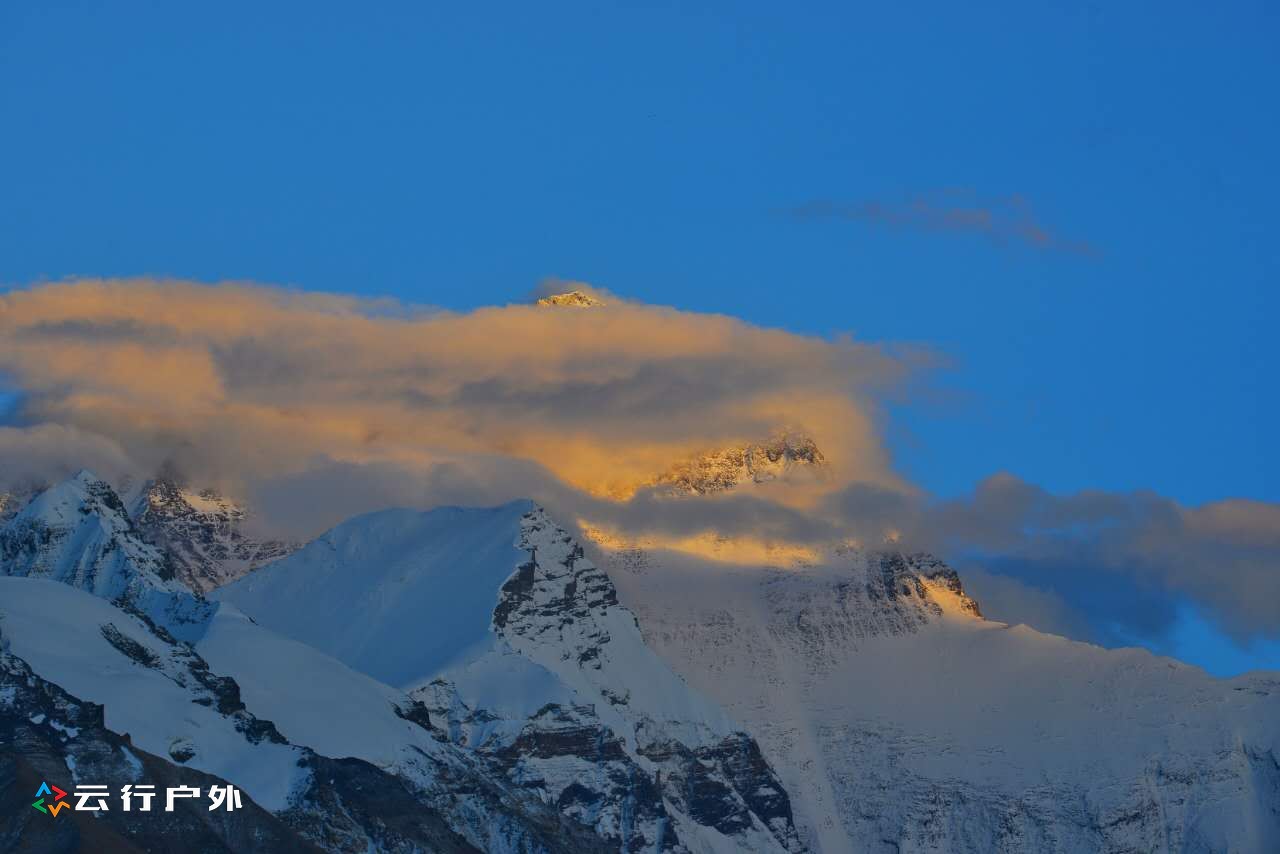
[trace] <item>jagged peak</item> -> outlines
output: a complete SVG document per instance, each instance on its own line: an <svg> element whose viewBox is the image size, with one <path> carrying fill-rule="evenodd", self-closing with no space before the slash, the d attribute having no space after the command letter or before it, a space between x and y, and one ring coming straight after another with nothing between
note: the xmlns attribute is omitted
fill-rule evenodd
<svg viewBox="0 0 1280 854"><path fill-rule="evenodd" d="M678 494L702 495L726 491L747 482L762 483L775 480L798 468L820 471L826 466L825 456L811 437L800 431L780 430L761 441L733 444L700 452L678 462L665 472L654 479L653 484L664 490Z"/></svg>
<svg viewBox="0 0 1280 854"><path fill-rule="evenodd" d="M582 308L601 307L607 304L603 301L581 290L574 290L546 296L538 299L535 304L540 307L561 307Z"/></svg>
<svg viewBox="0 0 1280 854"><path fill-rule="evenodd" d="M213 488L206 487L197 491L176 479L160 476L146 483L138 499L137 516L147 512L171 516L188 515L222 517L240 521L247 513L242 505Z"/></svg>
<svg viewBox="0 0 1280 854"><path fill-rule="evenodd" d="M81 469L74 474L60 481L55 482L41 490L33 497L33 502L38 500L51 501L69 501L82 500L93 491L99 491L104 487L110 490L110 486L100 479L91 471L87 469Z"/></svg>
<svg viewBox="0 0 1280 854"><path fill-rule="evenodd" d="M963 615L979 618L983 616L978 602L966 593L958 572L939 558L927 552L907 552L892 550L882 550L878 552L882 569L888 575L915 579L928 593L930 598L944 613Z"/></svg>
<svg viewBox="0 0 1280 854"><path fill-rule="evenodd" d="M201 488L163 471L132 494L130 502L131 514L143 539L166 554L176 577L192 589L205 593L298 549L301 543L278 538L254 516L251 509L213 488Z"/></svg>
<svg viewBox="0 0 1280 854"><path fill-rule="evenodd" d="M54 515L63 515L70 510L83 508L103 518L119 518L128 528L128 512L112 486L87 469L82 469L74 475L43 490L33 497L17 515L26 518Z"/></svg>

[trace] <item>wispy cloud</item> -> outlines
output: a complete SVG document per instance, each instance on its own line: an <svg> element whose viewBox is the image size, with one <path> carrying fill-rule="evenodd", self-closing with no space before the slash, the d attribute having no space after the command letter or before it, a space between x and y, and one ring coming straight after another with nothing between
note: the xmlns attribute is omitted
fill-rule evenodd
<svg viewBox="0 0 1280 854"><path fill-rule="evenodd" d="M1058 251L1094 257L1100 254L1098 249L1086 241L1063 238L1040 222L1025 198L1020 195L984 197L970 190L948 189L916 194L897 200L869 200L853 203L843 203L827 200L814 200L789 210L790 215L800 220L837 219L895 228L931 232L969 234L986 238L999 245L1021 244L1043 250Z"/></svg>

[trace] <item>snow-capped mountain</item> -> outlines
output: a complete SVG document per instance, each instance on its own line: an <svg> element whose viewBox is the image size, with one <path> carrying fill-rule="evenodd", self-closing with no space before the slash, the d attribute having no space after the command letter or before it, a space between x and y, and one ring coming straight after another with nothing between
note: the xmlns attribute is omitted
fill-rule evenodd
<svg viewBox="0 0 1280 854"><path fill-rule="evenodd" d="M636 612L648 643L694 686L718 701L753 733L788 791L802 836L812 850L824 852L1099 851L1278 851L1280 841L1280 674L1257 674L1226 680L1140 650L1108 650L982 619L953 571L929 557L845 550L818 564L784 569L710 566L677 553L603 552L600 560L616 581L622 600Z"/></svg>
<svg viewBox="0 0 1280 854"><path fill-rule="evenodd" d="M509 789L500 775L441 738L405 695L356 673L316 651L255 626L232 608L218 608L198 645L175 640L149 622L82 591L43 579L0 578L0 622L6 655L41 680L59 686L71 704L100 706L102 736L167 765L163 775L186 782L208 774L234 783L258 806L270 812L302 840L329 851L595 851L556 826L558 817L530 795ZM54 779L75 778L84 746L78 727L51 716L49 725L66 736L50 746L66 767ZM29 711L16 692L0 691L0 716ZM135 779L115 764L93 781L117 786Z"/></svg>
<svg viewBox="0 0 1280 854"><path fill-rule="evenodd" d="M150 538L109 485L85 472L26 501L0 525L0 627L0 796L8 804L33 775L66 779L82 769L106 782L226 780L243 789L254 807L228 822L177 813L147 827L117 814L100 827L105 837L159 850L179 832L209 850L243 850L247 834L264 850L594 852L1276 851L1280 842L1280 673L1226 679L1137 650L1107 650L985 620L953 570L931 556L844 548L784 567L712 561L641 544L579 543L544 510L526 500L488 509L389 510L362 516L205 597L197 587L224 576L174 572L183 558L222 558L209 542L235 543L236 512L218 498L161 487ZM42 826L0 818L0 846L45 845ZM136 505L147 520L151 498Z"/></svg>
<svg viewBox="0 0 1280 854"><path fill-rule="evenodd" d="M84 471L38 494L0 526L0 570L7 575L50 579L68 584L145 615L176 636L190 639L211 612L211 606L174 578L169 556L144 541L117 494L107 483Z"/></svg>
<svg viewBox="0 0 1280 854"><path fill-rule="evenodd" d="M175 764L145 751L128 737L105 727L103 706L79 700L55 684L35 674L25 661L13 653L0 623L0 850L17 851L145 850L158 852L275 850L304 852L321 851L249 798L238 812L209 811L205 805L186 799L178 800L173 812L144 813L113 810L92 815L68 811L61 821L50 822L30 808L31 796L44 781L103 781L155 784L159 790L176 785L227 785L224 780ZM7 596L16 587L45 592L48 582L0 579Z"/></svg>
<svg viewBox="0 0 1280 854"><path fill-rule="evenodd" d="M353 668L408 691L447 732L451 742L474 751L503 767L511 783L538 795L618 849L632 851L799 850L788 798L753 741L716 706L696 695L644 643L633 616L619 604L611 580L586 559L581 546L530 502L518 502L490 510L384 511L347 522L295 554L214 593L218 601L232 603L263 626L332 654Z"/></svg>
<svg viewBox="0 0 1280 854"><path fill-rule="evenodd" d="M783 432L764 441L710 450L681 461L655 479L652 485L657 487L659 492L674 495L703 495L726 491L744 484L763 483L784 478L799 470L819 472L825 464L825 458L814 440L802 434Z"/></svg>
<svg viewBox="0 0 1280 854"><path fill-rule="evenodd" d="M798 851L789 800L751 737L734 727L717 705L698 698L644 644L632 617L617 605L610 580L588 563L573 540L528 501L486 511L390 512L351 521L293 556L226 588L217 602L174 588L164 573L165 556L141 540L111 487L85 473L38 496L11 521L0 581L0 629L14 666L66 693L68 703L103 707L98 742L126 744L172 779L189 771L230 781L305 843L336 851ZM195 606L181 639L102 578L125 578L124 588L186 596ZM256 590L265 598L244 597L249 611L280 593L294 601L246 617L233 602L241 590ZM45 757L76 768L77 730ZM314 637L279 616L287 612L330 624ZM18 692L0 692L0 713L21 717ZM133 765L113 760L95 768L110 777Z"/></svg>
<svg viewBox="0 0 1280 854"><path fill-rule="evenodd" d="M171 479L161 477L146 483L131 503L130 512L142 537L167 555L174 575L193 590L204 592L234 580L263 565L288 554L297 548L298 544L281 540L256 538L245 530L246 510L210 488L198 491L187 490Z"/></svg>

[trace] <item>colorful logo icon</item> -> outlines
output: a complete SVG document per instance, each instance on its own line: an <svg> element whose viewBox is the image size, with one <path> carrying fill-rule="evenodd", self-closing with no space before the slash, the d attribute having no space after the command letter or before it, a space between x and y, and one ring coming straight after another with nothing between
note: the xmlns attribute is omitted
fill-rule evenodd
<svg viewBox="0 0 1280 854"><path fill-rule="evenodd" d="M67 793L55 785L51 787L47 782L43 782L36 793L37 800L33 803L32 807L55 818L63 808L69 805L63 801ZM46 805L46 796L51 796L54 802Z"/></svg>

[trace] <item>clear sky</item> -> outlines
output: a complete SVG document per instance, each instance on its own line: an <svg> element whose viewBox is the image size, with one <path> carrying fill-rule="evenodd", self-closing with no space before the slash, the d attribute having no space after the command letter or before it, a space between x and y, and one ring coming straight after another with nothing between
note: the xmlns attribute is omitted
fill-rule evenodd
<svg viewBox="0 0 1280 854"><path fill-rule="evenodd" d="M0 281L12 285L76 275L165 274L201 280L239 279L384 296L460 309L521 299L545 276L584 280L646 302L720 312L795 331L929 345L949 367L893 412L887 428L902 472L939 496L964 494L981 478L1004 469L1055 492L1150 489L1190 505L1233 496L1280 502L1277 405L1280 152L1280 6L1269 2L1197 3L569 4L83 3L13 1L0 7Z"/></svg>

